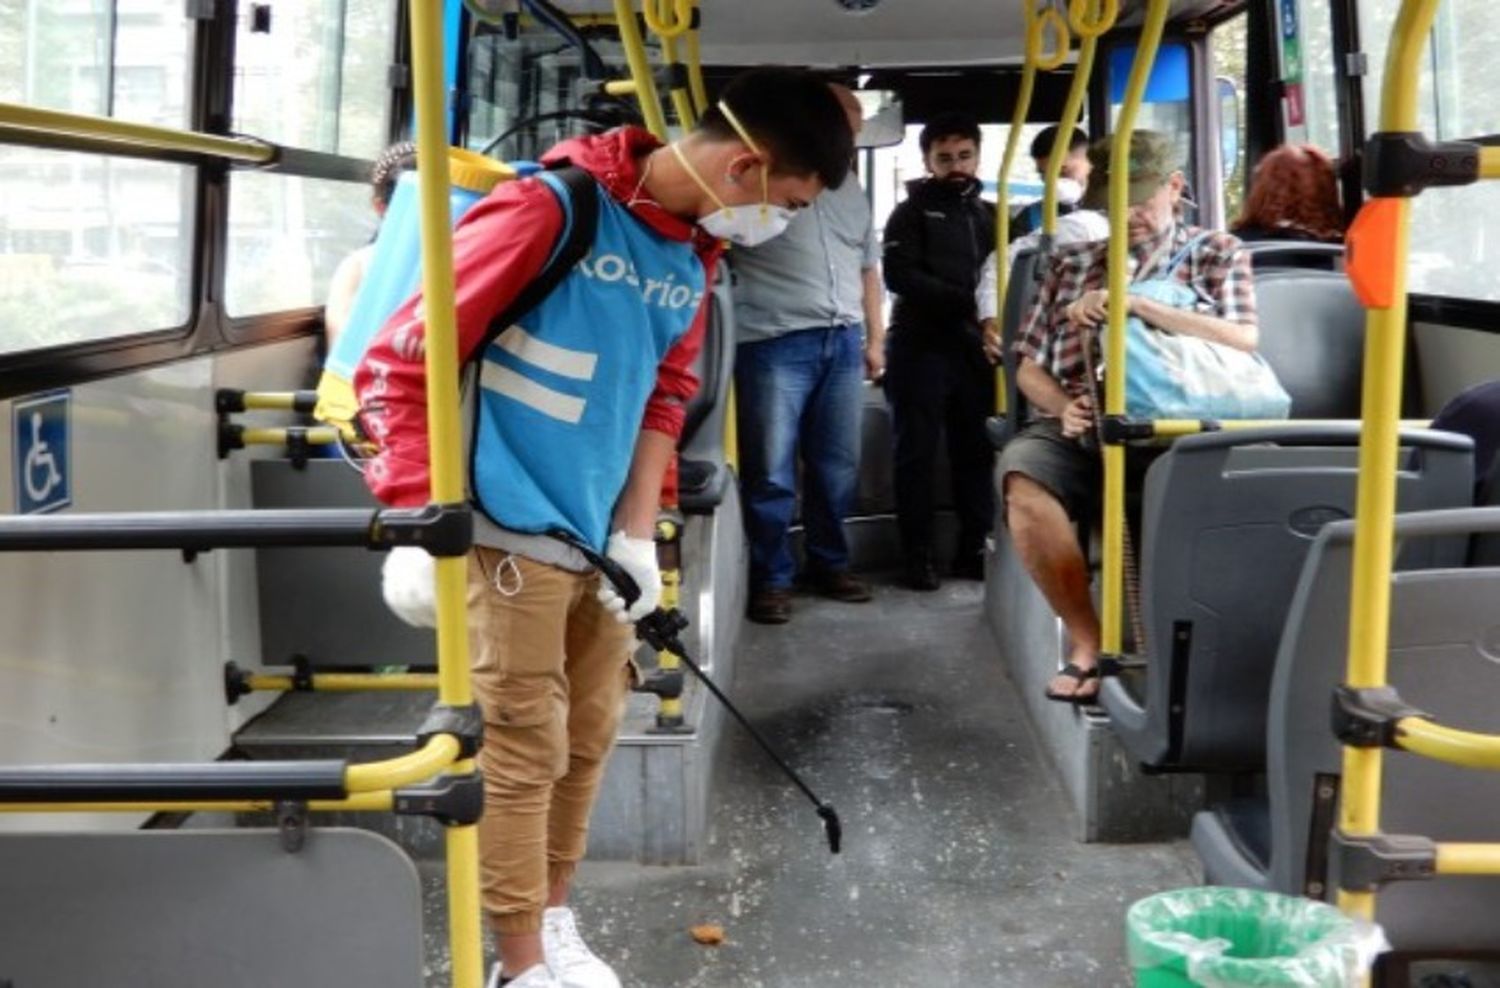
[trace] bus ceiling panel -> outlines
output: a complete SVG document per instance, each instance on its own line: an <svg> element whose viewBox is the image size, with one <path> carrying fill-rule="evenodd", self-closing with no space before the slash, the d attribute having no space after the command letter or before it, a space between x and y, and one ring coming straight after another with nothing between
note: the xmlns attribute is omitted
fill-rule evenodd
<svg viewBox="0 0 1500 988"><path fill-rule="evenodd" d="M997 3L992 0L701 0L703 63L721 65L772 64L861 67L1017 63L1023 58L1024 30L1021 2ZM1205 17L1243 0L1173 0L1173 19ZM559 5L572 14L608 14L613 10L611 0L563 0ZM1122 0L1124 25L1139 21L1141 0Z"/></svg>

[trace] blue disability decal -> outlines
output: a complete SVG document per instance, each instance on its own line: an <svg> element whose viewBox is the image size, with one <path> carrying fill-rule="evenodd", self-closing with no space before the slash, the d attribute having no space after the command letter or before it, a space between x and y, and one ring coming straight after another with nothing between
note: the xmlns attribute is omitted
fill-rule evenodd
<svg viewBox="0 0 1500 988"><path fill-rule="evenodd" d="M18 513L31 514L52 512L68 506L72 503L69 446L70 391L63 390L18 400L13 405L13 432L15 504Z"/></svg>

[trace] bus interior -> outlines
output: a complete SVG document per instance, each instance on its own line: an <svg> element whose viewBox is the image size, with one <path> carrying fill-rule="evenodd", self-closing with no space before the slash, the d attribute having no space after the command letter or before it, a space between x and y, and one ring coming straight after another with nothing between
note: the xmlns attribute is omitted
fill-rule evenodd
<svg viewBox="0 0 1500 988"><path fill-rule="evenodd" d="M1311 144L1336 161L1351 250L1249 246L1263 355L1292 399L1286 422L1128 421L1107 451L1104 523L1083 528L1109 663L1095 704L1058 704L1043 697L1070 644L997 514L979 580L947 579L931 594L901 585L890 410L879 380L862 385L859 487L845 534L875 601L858 607L799 593L788 625L748 623L748 552L737 466L735 279L719 276L677 461L677 501L663 506L656 542L682 647L842 821L842 847L831 855L817 813L679 658L648 645L600 794L573 899L596 949L641 988L1133 984L1125 910L1150 894L1206 884L1323 900L1379 925L1389 943L1366 983L1415 988L1500 986L1500 783L1480 769L1500 769L1500 625L1500 481L1475 476L1482 439L1427 427L1453 399L1500 377L1500 202L1497 175L1500 8L1473 0L642 0L0 0L0 502L0 986L482 986L493 957L478 928L474 769L461 601L441 598L438 631L402 624L380 597L384 551L447 537L448 510L435 482L431 512L381 508L341 427L316 418L329 284L341 259L376 237L367 176L383 148L405 139L467 150L505 173L567 137L629 124L678 137L737 73L760 64L808 68L857 92L866 119L854 166L879 231L925 167L917 134L938 113L964 110L981 123L980 175L1001 216L1050 192L1025 149L1060 120L1098 140L1147 128L1170 136L1199 227L1226 230L1242 212L1257 161L1280 144ZM1044 246L1002 266L1001 335L1013 344L1049 260ZM1026 418L1008 348L987 429L998 455ZM1113 494L1130 443L1158 448L1142 488ZM943 451L935 476L941 539L957 529ZM1123 558L1129 502L1136 560Z"/></svg>

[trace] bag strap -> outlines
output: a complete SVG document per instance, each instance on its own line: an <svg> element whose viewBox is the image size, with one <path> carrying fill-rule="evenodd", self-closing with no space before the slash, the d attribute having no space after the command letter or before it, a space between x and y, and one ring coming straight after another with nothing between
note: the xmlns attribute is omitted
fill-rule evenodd
<svg viewBox="0 0 1500 988"><path fill-rule="evenodd" d="M589 252L597 235L599 209L597 183L591 174L577 166L566 165L538 173L535 177L549 187L556 196L563 211L563 225L552 251L540 271L512 302L491 323L478 353L489 346L502 332L545 300Z"/></svg>
<svg viewBox="0 0 1500 988"><path fill-rule="evenodd" d="M1158 268L1157 262L1166 252L1166 243L1156 250L1137 271L1132 281L1160 280L1168 277L1188 258L1195 247L1212 235L1213 231L1205 230L1192 238L1169 259L1165 266Z"/></svg>

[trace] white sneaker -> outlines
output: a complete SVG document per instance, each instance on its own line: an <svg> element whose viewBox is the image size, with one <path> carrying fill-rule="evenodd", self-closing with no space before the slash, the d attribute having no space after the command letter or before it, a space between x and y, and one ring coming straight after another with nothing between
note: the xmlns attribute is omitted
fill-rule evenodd
<svg viewBox="0 0 1500 988"><path fill-rule="evenodd" d="M545 964L537 964L520 975L505 982L505 988L559 988L559 983ZM501 988L501 963L495 962L486 988Z"/></svg>
<svg viewBox="0 0 1500 988"><path fill-rule="evenodd" d="M571 909L564 907L555 907L544 910L542 934L544 956L560 988L621 988L621 983L613 970L590 950L577 931L574 915Z"/></svg>

